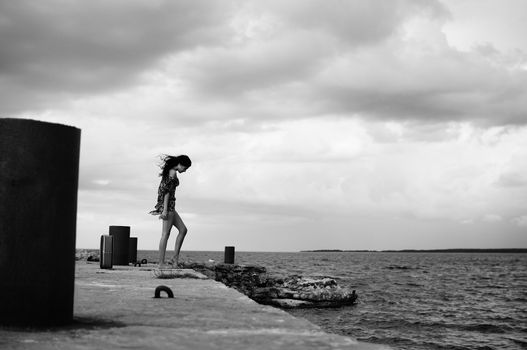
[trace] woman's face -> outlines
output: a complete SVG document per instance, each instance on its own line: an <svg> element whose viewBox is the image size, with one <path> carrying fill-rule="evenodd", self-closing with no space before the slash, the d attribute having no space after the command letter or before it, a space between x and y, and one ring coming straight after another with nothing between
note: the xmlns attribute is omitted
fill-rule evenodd
<svg viewBox="0 0 527 350"><path fill-rule="evenodd" d="M169 170L169 175L170 177L174 177L176 176L176 172L180 172L180 173L184 172L189 168L179 164L178 165L174 167Z"/></svg>
<svg viewBox="0 0 527 350"><path fill-rule="evenodd" d="M181 173L184 172L189 168L185 166L184 166L180 164L179 163L178 167L175 168Z"/></svg>

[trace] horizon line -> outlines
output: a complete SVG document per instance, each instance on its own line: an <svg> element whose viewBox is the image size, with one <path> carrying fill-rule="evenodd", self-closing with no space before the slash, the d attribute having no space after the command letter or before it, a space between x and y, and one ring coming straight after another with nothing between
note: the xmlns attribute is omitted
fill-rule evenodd
<svg viewBox="0 0 527 350"><path fill-rule="evenodd" d="M505 251L516 252L527 252L527 247L525 248L448 248L426 249L384 249L380 250L376 249L318 249L302 250L280 251L269 251L247 250L236 250L236 252L250 252L273 253L285 253L308 252L456 252L479 251L485 251L487 252L492 251L501 252ZM181 252L187 251L190 252L225 252L222 250L186 250L182 249ZM76 250L98 250L101 248L76 248ZM159 249L138 249L138 251L155 251Z"/></svg>

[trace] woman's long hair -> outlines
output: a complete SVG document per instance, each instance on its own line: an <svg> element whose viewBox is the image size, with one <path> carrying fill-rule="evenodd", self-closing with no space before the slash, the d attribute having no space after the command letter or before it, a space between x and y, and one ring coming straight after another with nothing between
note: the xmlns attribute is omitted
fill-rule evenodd
<svg viewBox="0 0 527 350"><path fill-rule="evenodd" d="M173 156L164 154L165 155L160 156L162 163L158 166L163 170L158 174L165 180L168 176L169 170L176 166L180 164L186 167L190 167L192 163L191 162L190 158L186 155Z"/></svg>

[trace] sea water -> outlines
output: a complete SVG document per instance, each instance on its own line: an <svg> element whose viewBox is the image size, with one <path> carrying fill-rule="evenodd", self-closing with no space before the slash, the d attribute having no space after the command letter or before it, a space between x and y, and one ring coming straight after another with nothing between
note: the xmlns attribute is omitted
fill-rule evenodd
<svg viewBox="0 0 527 350"><path fill-rule="evenodd" d="M299 309L286 311L298 317L303 317L320 326L327 331L351 337L363 342L388 345L395 349L527 349L527 254L517 253L459 253L379 252L247 252L236 251L236 264L257 264L265 266L270 274L317 276L329 276L335 278L340 286L355 289L359 297L357 305L326 309ZM182 251L180 260L223 262L223 251ZM157 260L158 251L138 251L138 259Z"/></svg>

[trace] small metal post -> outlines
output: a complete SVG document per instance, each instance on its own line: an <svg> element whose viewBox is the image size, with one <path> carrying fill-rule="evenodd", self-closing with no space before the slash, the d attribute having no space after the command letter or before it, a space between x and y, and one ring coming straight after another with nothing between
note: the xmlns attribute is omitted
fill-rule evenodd
<svg viewBox="0 0 527 350"><path fill-rule="evenodd" d="M137 252L138 238L136 237L130 237L129 242L129 262L135 264L137 261Z"/></svg>
<svg viewBox="0 0 527 350"><path fill-rule="evenodd" d="M113 266L113 236L107 235L101 235L100 250L100 268L103 269L111 269Z"/></svg>
<svg viewBox="0 0 527 350"><path fill-rule="evenodd" d="M235 258L235 247L233 246L225 246L224 257L224 263L229 264L234 264Z"/></svg>
<svg viewBox="0 0 527 350"><path fill-rule="evenodd" d="M109 226L109 233L113 238L113 265L129 265L129 246L130 230L130 226Z"/></svg>

